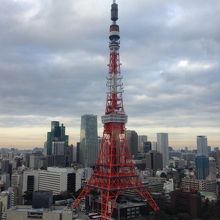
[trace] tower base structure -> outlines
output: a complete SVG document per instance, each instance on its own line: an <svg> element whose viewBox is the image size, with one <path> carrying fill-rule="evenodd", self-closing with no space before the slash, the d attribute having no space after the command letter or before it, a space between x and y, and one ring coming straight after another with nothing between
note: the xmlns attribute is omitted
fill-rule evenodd
<svg viewBox="0 0 220 220"><path fill-rule="evenodd" d="M133 191L139 195L154 211L159 211L159 208L149 192L145 187L142 182L137 173L127 144L125 133L125 128L124 123L116 123L110 122L104 125L104 132L100 151L98 160L92 176L88 181L85 187L75 201L74 208L76 208L84 198L93 192L99 192L101 199L101 210L102 220L112 219L113 210L117 207L117 203L119 196L121 196L127 191Z"/></svg>

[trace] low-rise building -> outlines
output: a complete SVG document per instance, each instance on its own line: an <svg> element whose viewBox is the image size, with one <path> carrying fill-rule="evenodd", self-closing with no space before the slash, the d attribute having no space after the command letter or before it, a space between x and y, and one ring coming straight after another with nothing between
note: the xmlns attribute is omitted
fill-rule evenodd
<svg viewBox="0 0 220 220"><path fill-rule="evenodd" d="M23 177L23 194L24 192L45 191L52 191L53 195L57 195L63 192L75 192L79 190L81 188L82 184L82 174L81 170L76 170L73 168L64 168L52 167L48 167L48 169L46 170L29 170L24 172Z"/></svg>
<svg viewBox="0 0 220 220"><path fill-rule="evenodd" d="M73 218L73 214L72 210L65 207L60 206L54 207L56 206L53 206L49 209L35 209L30 206L19 206L11 208L7 211L7 215L6 220L27 220L31 219L48 220L61 220L59 219L66 220L72 220Z"/></svg>
<svg viewBox="0 0 220 220"><path fill-rule="evenodd" d="M49 168L45 171L40 171L39 174L39 190L42 191L52 191L53 195L57 195L63 192L74 192L78 191L81 187L81 181L82 177L81 176L81 172L78 172L72 168L65 168L51 167L47 167Z"/></svg>
<svg viewBox="0 0 220 220"><path fill-rule="evenodd" d="M8 209L15 206L16 205L15 200L15 193L13 188L12 187L8 187L10 188L6 191L1 192L0 195L0 218L1 220L5 220L6 218L6 213Z"/></svg>
<svg viewBox="0 0 220 220"><path fill-rule="evenodd" d="M146 186L147 189L153 193L162 192L164 187L164 183L166 182L166 178L154 177L148 177L148 178L143 180L144 186Z"/></svg>
<svg viewBox="0 0 220 220"><path fill-rule="evenodd" d="M216 180L202 180L187 178L183 178L182 181L181 187L183 191L187 192L194 191L199 191L212 192L217 193L217 185Z"/></svg>

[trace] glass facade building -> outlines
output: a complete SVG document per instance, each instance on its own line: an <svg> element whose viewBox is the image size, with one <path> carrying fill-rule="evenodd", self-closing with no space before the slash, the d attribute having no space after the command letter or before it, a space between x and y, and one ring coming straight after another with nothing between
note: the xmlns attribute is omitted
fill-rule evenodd
<svg viewBox="0 0 220 220"><path fill-rule="evenodd" d="M46 150L47 155L52 155L53 153L52 146L54 142L64 142L64 146L68 146L69 136L67 135L65 135L65 127L62 123L61 126L58 121L52 121L51 124L51 131L47 133Z"/></svg>
<svg viewBox="0 0 220 220"><path fill-rule="evenodd" d="M208 157L209 155L208 143L207 138L206 136L197 136L197 153L199 156L203 156L201 155Z"/></svg>
<svg viewBox="0 0 220 220"><path fill-rule="evenodd" d="M206 178L209 174L209 158L205 156L197 156L195 161L196 163L196 169L197 179L201 180L205 180Z"/></svg>
<svg viewBox="0 0 220 220"><path fill-rule="evenodd" d="M85 167L90 167L95 165L98 155L98 141L97 122L97 116L95 115L84 115L82 116L81 117L81 125L80 138L79 157L79 163L80 163Z"/></svg>

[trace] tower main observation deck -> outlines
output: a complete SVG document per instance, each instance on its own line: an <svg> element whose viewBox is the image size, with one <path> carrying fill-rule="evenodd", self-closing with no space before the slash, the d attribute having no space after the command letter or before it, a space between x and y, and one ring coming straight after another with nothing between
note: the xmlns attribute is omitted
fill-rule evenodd
<svg viewBox="0 0 220 220"><path fill-rule="evenodd" d="M145 201L149 204L153 211L159 211L159 208L149 192L144 186L141 180L136 172L134 163L133 163L131 154L126 141L126 130L125 125L127 121L127 116L125 113L123 103L123 90L122 77L120 69L120 57L119 53L120 45L120 35L119 26L116 22L118 19L118 6L114 0L111 9L111 16L112 24L110 25L109 44L110 53L108 69L107 85L108 91L107 91L105 115L101 117L104 125L104 129L98 159L95 167L94 172L84 188L72 206L76 208L85 197L94 191L100 193L101 201L101 212L102 220L111 219L114 209L117 208L117 201L118 197L128 190L133 190Z"/></svg>

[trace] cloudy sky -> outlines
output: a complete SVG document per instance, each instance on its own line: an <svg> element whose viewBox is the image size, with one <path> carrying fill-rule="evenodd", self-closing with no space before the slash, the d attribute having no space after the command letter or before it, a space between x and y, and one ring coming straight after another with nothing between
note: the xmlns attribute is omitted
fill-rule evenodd
<svg viewBox="0 0 220 220"><path fill-rule="evenodd" d="M105 108L105 79L107 74L108 52L108 30L110 22L110 10L111 0L1 0L0 11L0 146L16 146L22 148L42 146L46 138L46 133L50 128L50 120L60 120L65 124L72 144L79 140L80 122L80 116L86 113L97 114L99 118L99 131L101 136L102 130L100 118ZM168 132L170 145L177 147L186 146L195 147L196 135L207 135L209 144L213 146L220 146L220 7L219 0L206 1L202 0L134 0L118 0L121 35L121 53L122 71L124 78L124 99L126 112L130 118L126 128L135 130L140 134L147 134L150 140L154 141L157 132Z"/></svg>

